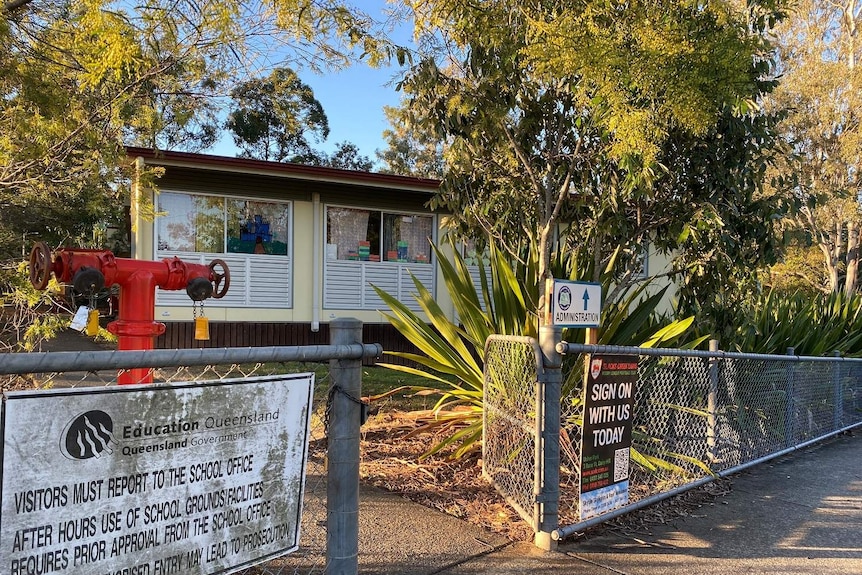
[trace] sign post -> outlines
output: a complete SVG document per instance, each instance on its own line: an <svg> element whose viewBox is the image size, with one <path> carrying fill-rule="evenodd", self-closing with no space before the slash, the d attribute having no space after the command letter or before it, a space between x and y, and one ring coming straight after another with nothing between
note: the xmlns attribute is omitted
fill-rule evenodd
<svg viewBox="0 0 862 575"><path fill-rule="evenodd" d="M552 306L552 323L556 326L566 328L596 328L600 325L602 305L601 290L601 285L597 283L567 281L554 279Z"/></svg>

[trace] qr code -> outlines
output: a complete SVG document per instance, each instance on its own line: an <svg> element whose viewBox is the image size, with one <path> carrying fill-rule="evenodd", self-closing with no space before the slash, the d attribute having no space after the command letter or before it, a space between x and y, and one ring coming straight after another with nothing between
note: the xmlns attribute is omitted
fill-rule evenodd
<svg viewBox="0 0 862 575"><path fill-rule="evenodd" d="M615 450L614 457L614 483L622 481L629 478L629 468L630 448L626 448Z"/></svg>

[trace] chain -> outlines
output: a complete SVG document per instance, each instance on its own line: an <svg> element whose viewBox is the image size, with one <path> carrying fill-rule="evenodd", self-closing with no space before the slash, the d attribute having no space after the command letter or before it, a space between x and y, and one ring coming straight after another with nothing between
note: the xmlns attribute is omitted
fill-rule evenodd
<svg viewBox="0 0 862 575"><path fill-rule="evenodd" d="M354 403L360 406L361 419L360 420L360 425L364 424L367 417L367 412L368 404L360 399L355 397L338 384L334 384L329 387L324 415L323 419L324 427L327 437L329 436L329 425L332 407L335 394L339 393L345 396Z"/></svg>
<svg viewBox="0 0 862 575"><path fill-rule="evenodd" d="M204 301L203 300L199 301L193 301L193 319L195 319L200 316L200 317L204 317Z"/></svg>

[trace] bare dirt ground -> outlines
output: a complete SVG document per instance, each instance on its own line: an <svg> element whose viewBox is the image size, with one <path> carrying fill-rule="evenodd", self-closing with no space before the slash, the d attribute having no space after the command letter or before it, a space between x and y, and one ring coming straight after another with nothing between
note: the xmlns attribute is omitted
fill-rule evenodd
<svg viewBox="0 0 862 575"><path fill-rule="evenodd" d="M401 495L410 500L444 512L476 525L504 535L513 541L531 541L533 536L532 530L482 476L480 454L474 453L460 460L450 459L446 453L425 458L420 457L441 438L430 434L410 435L420 420L429 416L428 412L410 412L388 411L374 416L363 426L361 472L362 481ZM701 507L719 504L722 496L730 492L731 484L726 480L719 480L702 487L636 512L631 513L592 529L586 535L614 531L633 538L649 534L652 526L670 523L682 517L698 514Z"/></svg>

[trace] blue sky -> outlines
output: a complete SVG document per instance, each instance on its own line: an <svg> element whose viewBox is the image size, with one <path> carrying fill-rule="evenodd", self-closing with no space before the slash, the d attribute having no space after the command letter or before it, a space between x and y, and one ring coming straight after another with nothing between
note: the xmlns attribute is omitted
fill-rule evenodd
<svg viewBox="0 0 862 575"><path fill-rule="evenodd" d="M320 76L312 74L305 74L301 77L314 91L328 117L330 129L330 134L325 144L319 146L328 152L333 150L336 143L348 141L357 145L361 153L375 160L375 150L385 148L381 133L389 126L383 112L383 106L398 106L400 99L400 93L396 92L392 76L396 73L396 69L372 69L362 63L342 72Z"/></svg>
<svg viewBox="0 0 862 575"><path fill-rule="evenodd" d="M312 88L316 97L323 107L329 121L330 133L326 141L314 146L331 154L337 143L348 141L356 145L364 156L376 161L376 150L386 148L381 134L388 126L383 110L383 106L398 106L401 96L390 81L396 69L372 69L361 63L343 71L319 75L307 71L299 73L302 80ZM217 155L236 156L236 149L229 135L225 133L221 142L210 152Z"/></svg>
<svg viewBox="0 0 862 575"><path fill-rule="evenodd" d="M330 154L337 144L346 141L357 145L361 154L376 162L376 151L386 148L381 133L389 127L383 112L383 106L397 106L400 101L400 93L396 91L393 79L398 71L398 66L374 69L362 62L342 71L317 74L308 70L297 69L302 80L313 89L316 98L321 103L329 121L330 133L325 142L312 145ZM374 17L381 17L387 0L354 0L353 4ZM237 151L229 134L225 133L220 142L209 152L218 155L235 156ZM395 32L395 41L410 43L411 27L405 24Z"/></svg>

